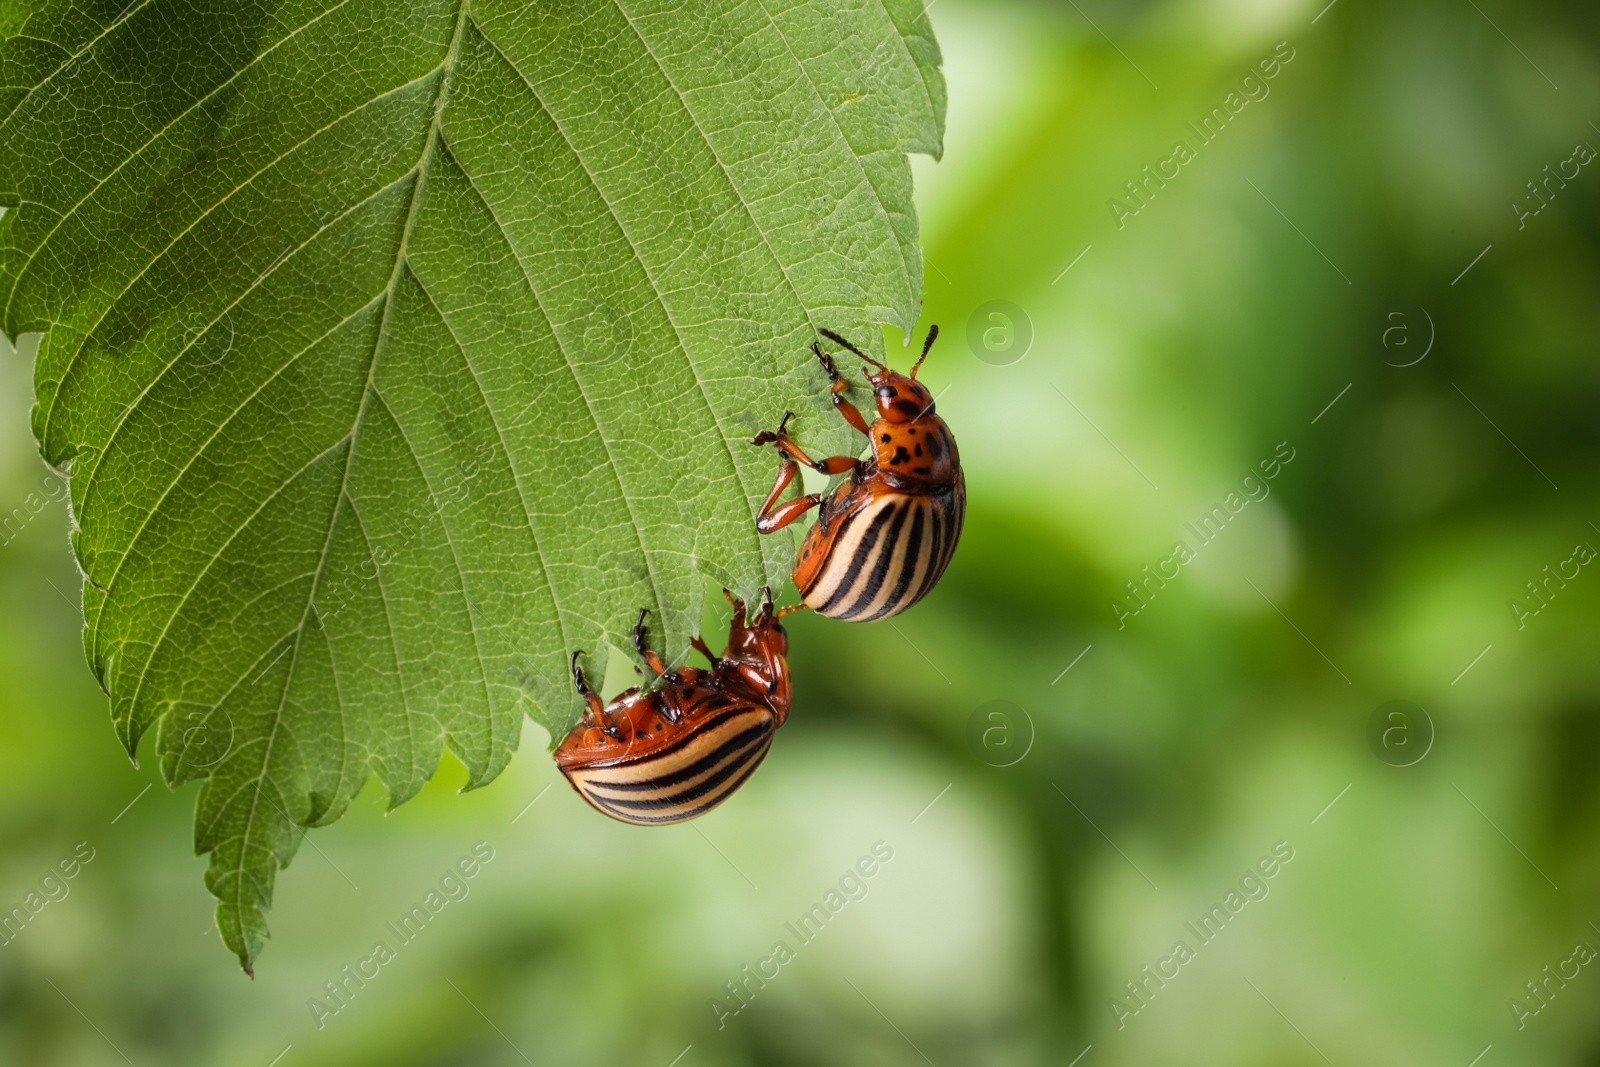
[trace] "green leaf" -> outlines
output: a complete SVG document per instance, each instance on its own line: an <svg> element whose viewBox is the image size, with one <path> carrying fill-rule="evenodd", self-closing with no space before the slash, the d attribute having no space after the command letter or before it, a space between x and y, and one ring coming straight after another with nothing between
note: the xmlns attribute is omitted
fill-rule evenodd
<svg viewBox="0 0 1600 1067"><path fill-rule="evenodd" d="M33 426L46 462L72 475L73 547L85 577L85 649L130 754L150 728L168 782L202 779L195 832L225 940L249 970L263 943L276 869L290 861L305 827L331 823L374 771L397 805L423 786L447 745L482 786L508 764L526 713L560 736L578 714L564 657L620 644L639 607L650 607L670 658L683 654L708 580L748 593L787 577L793 544L755 535L751 514L775 473L773 456L744 442L791 407L806 443L835 450L854 446L828 407L808 346L818 325L876 337L869 324L914 325L922 283L907 152L939 152L944 105L938 53L918 0L693 0L232 0L12 0L0 24L0 305L7 334L41 330Z"/></svg>

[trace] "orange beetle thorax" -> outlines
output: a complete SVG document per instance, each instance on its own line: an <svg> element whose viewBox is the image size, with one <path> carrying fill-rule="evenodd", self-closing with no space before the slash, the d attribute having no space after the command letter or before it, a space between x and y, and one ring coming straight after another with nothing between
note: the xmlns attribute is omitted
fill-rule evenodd
<svg viewBox="0 0 1600 1067"><path fill-rule="evenodd" d="M953 481L959 468L959 457L953 436L944 421L930 410L928 414L908 422L892 422L886 419L875 420L870 430L878 470L894 481L948 485Z"/></svg>

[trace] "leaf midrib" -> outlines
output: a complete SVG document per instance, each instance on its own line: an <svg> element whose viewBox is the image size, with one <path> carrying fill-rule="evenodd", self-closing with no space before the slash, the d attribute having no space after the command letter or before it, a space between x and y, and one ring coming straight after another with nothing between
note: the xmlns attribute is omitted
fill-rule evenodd
<svg viewBox="0 0 1600 1067"><path fill-rule="evenodd" d="M38 436L41 446L48 449L50 445L50 428L61 393L87 346L105 320L120 303L122 297L198 225L260 177L330 130L374 104L440 73L442 68L436 67L419 76L374 96L308 135L232 188L203 211L131 277L117 294L107 301L100 315L82 336L64 368ZM281 258L251 284L239 298L246 296L282 263ZM207 326L207 331L221 319L220 315ZM196 333L196 340L206 332Z"/></svg>
<svg viewBox="0 0 1600 1067"><path fill-rule="evenodd" d="M132 557L144 532L188 471L206 452L209 447L256 397L308 352L386 295L381 291L332 327L298 350L234 408L174 475L128 541L127 547L119 557L110 577L99 587L108 599L125 564ZM320 234L413 175L415 171L408 171L399 178L364 198L324 226L299 246L281 258L279 266L291 259ZM87 512L90 497L98 483L97 475L121 428L134 413L130 409L116 425L88 475L79 511ZM151 384L129 407L134 410L192 346L187 344L179 354L162 369ZM97 615L90 635L90 647L98 655L101 613ZM266 274L222 312L224 316L265 278ZM202 336L221 319L221 315L196 336ZM173 613L174 620L187 599L187 594Z"/></svg>
<svg viewBox="0 0 1600 1067"><path fill-rule="evenodd" d="M393 311L396 289L407 263L408 246L418 218L432 161L439 141L441 115L449 94L463 31L467 23L471 0L460 0L452 36L440 67L439 85L424 147L417 166L417 174L388 285L384 312L373 347L362 397L348 440L344 470L328 524L328 532L296 635L278 704L256 782L256 792L250 804L242 834L244 845L233 868L234 921L242 928L244 909L248 906L243 898L243 877L248 865L247 854L256 818L262 782L270 765L273 746L283 723L285 705L297 669L301 644L334 539L340 501L348 495L350 474L374 386L375 374L387 337L388 325ZM141 672L141 684L154 657L153 653ZM240 929L240 941L246 940ZM242 945L248 954L249 944Z"/></svg>

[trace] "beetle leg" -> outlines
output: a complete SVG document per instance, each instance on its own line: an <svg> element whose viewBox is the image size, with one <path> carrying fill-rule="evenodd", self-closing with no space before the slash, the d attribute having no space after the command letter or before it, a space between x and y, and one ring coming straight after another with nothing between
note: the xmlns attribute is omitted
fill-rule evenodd
<svg viewBox="0 0 1600 1067"><path fill-rule="evenodd" d="M720 660L705 643L702 637L697 635L690 639L691 646L701 653L710 663L713 670L719 667Z"/></svg>
<svg viewBox="0 0 1600 1067"><path fill-rule="evenodd" d="M784 413L776 431L760 431L750 443L757 446L777 441L786 437L787 422L795 415L791 409Z"/></svg>
<svg viewBox="0 0 1600 1067"><path fill-rule="evenodd" d="M649 612L649 608L642 608L637 621L631 632L635 647L639 655L658 676L667 674L668 670L657 653L646 646L647 629L645 621Z"/></svg>
<svg viewBox="0 0 1600 1067"><path fill-rule="evenodd" d="M587 718L592 718L597 726L613 739L620 740L620 732L610 720L610 716L606 713L600 696L592 691L587 684L578 661L584 651L578 650L571 655L571 671L576 690L585 701L588 708Z"/></svg>
<svg viewBox="0 0 1600 1067"><path fill-rule="evenodd" d="M788 456L786 463L790 460L801 463L824 474L833 475L848 472L858 466L860 461L852 457L839 456L816 460L807 455L787 434L785 426L794 413L786 412L776 431L761 431L751 441L752 445L776 444L782 455ZM793 475L791 471L786 478L780 472L780 478L785 486Z"/></svg>
<svg viewBox="0 0 1600 1067"><path fill-rule="evenodd" d="M817 343L813 341L812 348L830 381L830 397L835 408L846 421L864 435L870 436L868 424L858 409L842 395L848 388L848 383L835 366L831 356L823 352Z"/></svg>
<svg viewBox="0 0 1600 1067"><path fill-rule="evenodd" d="M821 504L823 498L822 494L810 494L786 502L776 507L766 506L757 517L756 527L761 534L768 534L780 530L796 521L812 508ZM783 485L774 489L773 498L782 492ZM787 464L791 468L788 474L792 477L794 464ZM779 478L783 484L787 483L788 478Z"/></svg>
<svg viewBox="0 0 1600 1067"><path fill-rule="evenodd" d="M798 465L791 460L785 459L780 464L778 476L772 489L758 514L757 521L759 526L798 472Z"/></svg>
<svg viewBox="0 0 1600 1067"><path fill-rule="evenodd" d="M764 534L774 532L792 523L807 511L821 503L823 494L809 494L779 505L778 501L798 472L798 465L794 459L785 457L782 461L776 482L757 515L756 524L759 532ZM765 432L758 436L755 443L767 443L762 438L768 436ZM777 434L772 434L768 440L780 440Z"/></svg>

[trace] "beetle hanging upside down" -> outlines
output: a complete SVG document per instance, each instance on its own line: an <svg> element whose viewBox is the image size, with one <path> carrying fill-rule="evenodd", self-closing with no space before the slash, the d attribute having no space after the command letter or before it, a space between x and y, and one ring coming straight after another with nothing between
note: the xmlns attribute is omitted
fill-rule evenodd
<svg viewBox="0 0 1600 1067"><path fill-rule="evenodd" d="M939 333L933 326L909 377L891 370L836 333L825 329L819 332L877 368L877 374L862 368L873 387L879 416L869 427L858 409L842 396L849 385L816 343L811 347L830 379L832 403L846 421L869 438L873 449L865 460L842 456L813 461L784 431L792 412L786 412L777 430L758 433L751 444L775 444L783 457L777 481L756 520L762 534L778 531L820 504L819 519L805 536L792 575L805 603L824 616L868 622L898 614L919 601L940 578L953 554L962 529L966 502L964 479L953 434L934 410L933 396L915 377ZM826 475L852 474L830 494L810 494L778 505L779 498L798 472L800 462Z"/></svg>
<svg viewBox="0 0 1600 1067"><path fill-rule="evenodd" d="M664 684L655 690L628 689L606 704L587 686L575 652L570 660L574 684L589 708L553 754L559 768L582 798L602 813L622 821L645 825L679 822L699 816L728 798L757 768L768 751L775 731L786 721L791 701L786 634L768 592L761 610L747 625L745 603L723 590L734 608L726 652L718 658L698 636L690 643L712 663L709 671L688 666L671 672L646 644L645 609L632 631L636 650Z"/></svg>

